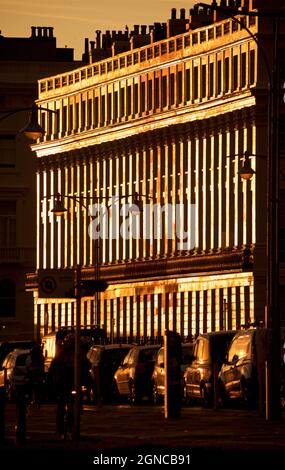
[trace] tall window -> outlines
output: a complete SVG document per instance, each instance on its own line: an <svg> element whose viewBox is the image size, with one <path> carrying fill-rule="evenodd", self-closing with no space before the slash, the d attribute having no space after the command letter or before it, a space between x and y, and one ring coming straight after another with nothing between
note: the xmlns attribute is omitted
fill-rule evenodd
<svg viewBox="0 0 285 470"><path fill-rule="evenodd" d="M222 81L221 83L222 77L222 61L220 60L218 60L217 65L217 75L216 79L217 83L217 94L219 95L221 93L222 89Z"/></svg>
<svg viewBox="0 0 285 470"><path fill-rule="evenodd" d="M182 71L178 71L177 78L177 100L179 104L182 103Z"/></svg>
<svg viewBox="0 0 285 470"><path fill-rule="evenodd" d="M170 87L169 85L170 91L170 105L174 105L175 99L175 80L174 73L171 73L170 76Z"/></svg>
<svg viewBox="0 0 285 470"><path fill-rule="evenodd" d="M211 62L209 68L209 95L212 96L214 95L214 64L215 63Z"/></svg>
<svg viewBox="0 0 285 470"><path fill-rule="evenodd" d="M193 98L194 100L198 98L198 66L195 66L193 70Z"/></svg>
<svg viewBox="0 0 285 470"><path fill-rule="evenodd" d="M233 89L236 90L238 86L238 57L239 56L235 55L233 57Z"/></svg>
<svg viewBox="0 0 285 470"><path fill-rule="evenodd" d="M185 76L185 97L186 101L189 101L190 99L190 90L191 86L190 77L190 69L186 69Z"/></svg>
<svg viewBox="0 0 285 470"><path fill-rule="evenodd" d="M0 317L14 317L16 313L16 286L14 281L9 279L2 279L4 280L0 280Z"/></svg>
<svg viewBox="0 0 285 470"><path fill-rule="evenodd" d="M0 135L0 168L14 168L16 165L16 155L15 140L15 136L11 134L12 135Z"/></svg>
<svg viewBox="0 0 285 470"><path fill-rule="evenodd" d="M224 62L224 92L228 92L230 87L229 78L229 58L227 57Z"/></svg>
<svg viewBox="0 0 285 470"><path fill-rule="evenodd" d="M0 203L0 248L16 247L16 201L2 200Z"/></svg>
<svg viewBox="0 0 285 470"><path fill-rule="evenodd" d="M244 51L241 55L241 87L245 87L246 85L246 79L247 61L247 55Z"/></svg>
<svg viewBox="0 0 285 470"><path fill-rule="evenodd" d="M207 83L207 69L206 64L204 64L202 65L201 76L201 97L204 98L206 97Z"/></svg>
<svg viewBox="0 0 285 470"><path fill-rule="evenodd" d="M255 82L255 52L256 51L252 50L250 52L250 67L249 71L250 75L250 85L253 85Z"/></svg>
<svg viewBox="0 0 285 470"><path fill-rule="evenodd" d="M162 106L163 108L167 106L167 78L164 74L164 76L162 76Z"/></svg>
<svg viewBox="0 0 285 470"><path fill-rule="evenodd" d="M140 111L141 113L145 112L145 94L146 96L145 89L145 82L141 82L141 88L140 92L141 90L140 97Z"/></svg>

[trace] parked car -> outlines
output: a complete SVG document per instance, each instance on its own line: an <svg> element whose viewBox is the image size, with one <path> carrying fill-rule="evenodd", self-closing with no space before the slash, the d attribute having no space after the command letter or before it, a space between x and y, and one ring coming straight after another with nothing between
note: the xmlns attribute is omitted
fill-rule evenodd
<svg viewBox="0 0 285 470"><path fill-rule="evenodd" d="M128 397L132 403L141 401L145 396L152 401L152 377L156 355L160 347L159 344L155 346L135 346L130 350L117 370L114 376L118 392L122 396Z"/></svg>
<svg viewBox="0 0 285 470"><path fill-rule="evenodd" d="M218 370L220 370L226 354L228 346L236 332L234 331L221 331L219 332L205 333L198 336L194 344L193 357L193 361L190 366L187 367L184 374L184 396L187 402L191 401L191 399L200 399L205 407L206 406L210 405L213 399L213 390L214 364L216 364Z"/></svg>
<svg viewBox="0 0 285 470"><path fill-rule="evenodd" d="M0 372L0 383L5 383L6 388L6 392L9 400L13 399L15 395L15 387L19 385L28 385L27 369L26 362L27 358L30 353L30 349L16 349L8 354L4 360Z"/></svg>
<svg viewBox="0 0 285 470"><path fill-rule="evenodd" d="M155 362L153 376L152 374L153 390L153 401L156 403L162 400L164 396L165 390L164 381L165 375L164 352L164 347L161 347L158 352ZM185 370L188 365L192 362L193 356L193 343L183 343L182 346L182 362L180 367L181 369L181 390L182 396L184 390L183 383L183 379Z"/></svg>
<svg viewBox="0 0 285 470"><path fill-rule="evenodd" d="M42 341L42 349L45 361L45 373L47 374L49 370L50 365L52 361L61 347L63 342L68 335L74 335L74 328L62 328L64 329L43 336ZM98 328L85 328L81 330L81 342L85 342L88 350L93 344L99 344L100 342L105 340L105 330Z"/></svg>
<svg viewBox="0 0 285 470"><path fill-rule="evenodd" d="M29 349L33 348L36 344L36 341L32 340L15 340L11 341L1 341L0 344L0 365L8 354L9 353L16 349Z"/></svg>
<svg viewBox="0 0 285 470"><path fill-rule="evenodd" d="M221 399L225 401L228 399L239 399L248 404L254 404L258 402L259 390L258 370L260 366L264 373L264 365L266 350L266 339L268 330L264 328L252 328L239 331L234 337L229 347L224 363L221 368L219 376L219 382L221 389Z"/></svg>
<svg viewBox="0 0 285 470"><path fill-rule="evenodd" d="M91 400L94 401L98 400L98 385L100 388L100 396L103 401L110 401L115 398L114 381L114 374L126 355L133 346L130 344L112 344L108 345L99 345L91 347L87 354L87 358L90 363L90 388L88 392Z"/></svg>

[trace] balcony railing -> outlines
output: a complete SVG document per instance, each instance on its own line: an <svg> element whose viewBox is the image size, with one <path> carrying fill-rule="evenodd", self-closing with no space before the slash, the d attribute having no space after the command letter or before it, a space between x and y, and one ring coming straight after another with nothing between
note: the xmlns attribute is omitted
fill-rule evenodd
<svg viewBox="0 0 285 470"><path fill-rule="evenodd" d="M44 93L80 82L92 77L100 77L105 78L107 73L128 68L138 64L138 65L156 57L165 57L168 61L168 55L184 48L191 47L232 34L237 31L242 31L242 26L230 19L226 19L215 24L185 33L136 49L122 53L110 58L99 61L67 73L39 80L39 96ZM244 18L245 23L249 29L258 24L255 18L249 18Z"/></svg>
<svg viewBox="0 0 285 470"><path fill-rule="evenodd" d="M3 247L5 248L0 247L0 263L28 263L32 265L36 264L35 263L35 258L36 250L31 248L8 247Z"/></svg>

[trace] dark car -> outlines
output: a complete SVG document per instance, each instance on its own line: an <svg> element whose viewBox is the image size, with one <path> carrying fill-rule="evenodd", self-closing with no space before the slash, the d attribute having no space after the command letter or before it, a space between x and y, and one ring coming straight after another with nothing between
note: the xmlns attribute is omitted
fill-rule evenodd
<svg viewBox="0 0 285 470"><path fill-rule="evenodd" d="M164 347L161 347L156 357L152 379L153 381L153 399L155 403L159 402L164 396L165 387L164 382L165 377L164 354ZM181 372L181 384L183 385L183 379L185 370L188 365L192 362L193 356L193 343L183 343L182 346L182 362L180 366ZM182 387L182 395L183 393L183 386Z"/></svg>
<svg viewBox="0 0 285 470"><path fill-rule="evenodd" d="M14 340L12 341L4 341L0 342L0 365L8 354L14 350L17 349L17 350L22 349L31 349L36 345L36 341L32 340Z"/></svg>
<svg viewBox="0 0 285 470"><path fill-rule="evenodd" d="M87 354L87 358L90 363L90 376L91 380L90 384L89 395L92 401L97 401L99 397L106 402L111 401L115 398L114 381L114 374L126 355L133 346L130 344L111 344L109 345L100 345L91 347Z"/></svg>
<svg viewBox="0 0 285 470"><path fill-rule="evenodd" d="M250 404L254 404L258 402L259 390L258 372L261 371L261 377L264 377L264 366L266 351L267 336L268 330L264 328L252 328L239 331L234 337L229 347L227 355L219 375L219 383L221 387L221 396L222 400L233 399L239 399L245 403Z"/></svg>
<svg viewBox="0 0 285 470"><path fill-rule="evenodd" d="M30 349L15 349L7 355L2 364L0 371L0 383L6 386L6 390L7 396L9 400L13 400L17 386L23 386L28 384L27 363L27 359L30 353Z"/></svg>
<svg viewBox="0 0 285 470"><path fill-rule="evenodd" d="M229 343L230 343L236 332L234 331L221 331L219 332L207 333L199 335L194 344L193 357L193 361L190 366L186 368L184 375L184 395L187 402L191 401L191 399L200 399L204 406L208 406L213 400L213 391L214 365L216 364L217 370L219 371L225 358Z"/></svg>
<svg viewBox="0 0 285 470"><path fill-rule="evenodd" d="M141 401L145 397L152 401L152 377L156 355L161 345L157 345L155 346L136 346L131 349L117 370L114 376L118 392L121 396L127 396L133 403Z"/></svg>

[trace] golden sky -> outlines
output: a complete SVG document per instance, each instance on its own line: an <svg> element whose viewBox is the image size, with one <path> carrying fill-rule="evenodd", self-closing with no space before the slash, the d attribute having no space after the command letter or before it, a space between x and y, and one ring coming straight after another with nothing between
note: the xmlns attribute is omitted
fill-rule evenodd
<svg viewBox="0 0 285 470"><path fill-rule="evenodd" d="M151 24L155 21L164 22L170 15L171 8L186 8L186 12L198 1L192 0L143 0L139 1L133 0L51 0L0 0L0 28L3 36L14 37L28 37L30 33L30 26L53 26L58 40L57 44L61 47L67 46L75 48L76 59L80 57L84 47L84 38L95 39L95 32L98 28L102 30L123 29L127 24L131 29L134 24Z"/></svg>

